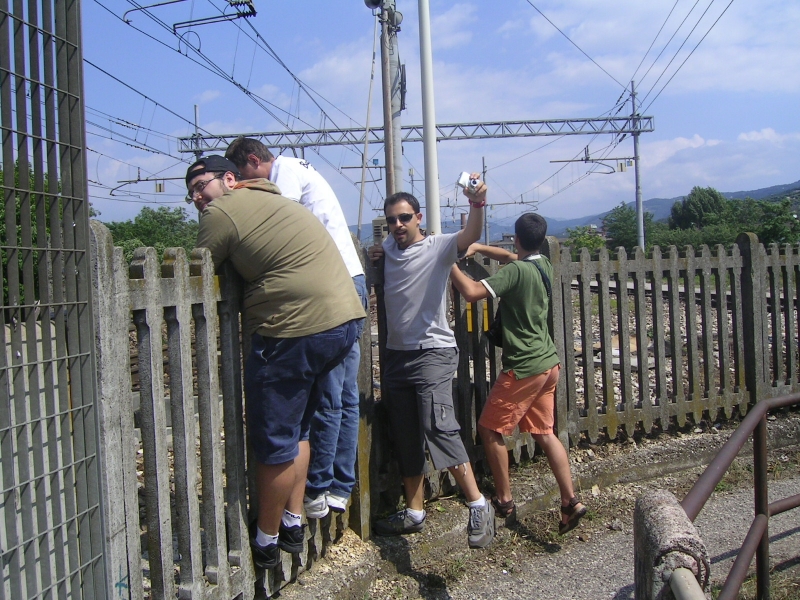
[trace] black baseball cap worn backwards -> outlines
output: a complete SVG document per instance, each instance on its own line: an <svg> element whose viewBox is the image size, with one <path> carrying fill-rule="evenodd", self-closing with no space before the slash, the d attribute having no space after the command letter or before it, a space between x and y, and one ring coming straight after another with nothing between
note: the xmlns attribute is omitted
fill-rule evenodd
<svg viewBox="0 0 800 600"><path fill-rule="evenodd" d="M207 173L224 173L230 171L238 178L242 177L238 168L231 160L218 155L210 155L199 159L191 165L187 170L185 181L188 190L189 182L195 177ZM196 167L201 166L201 168Z"/></svg>

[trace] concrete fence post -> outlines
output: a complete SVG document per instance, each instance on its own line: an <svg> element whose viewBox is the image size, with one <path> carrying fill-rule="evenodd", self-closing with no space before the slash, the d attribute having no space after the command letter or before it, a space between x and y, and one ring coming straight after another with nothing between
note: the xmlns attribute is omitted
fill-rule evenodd
<svg viewBox="0 0 800 600"><path fill-rule="evenodd" d="M91 221L91 268L93 292L92 296L96 338L98 414L100 438L98 444L104 492L101 499L105 529L105 546L109 577L106 588L107 598L122 598L137 600L143 597L139 511L135 457L134 412L131 400L131 383L128 338L128 325L130 321L130 306L127 269L121 248L114 248L111 234L105 226L96 221Z"/></svg>
<svg viewBox="0 0 800 600"><path fill-rule="evenodd" d="M670 579L675 569L686 568L694 574L701 589L705 590L709 580L710 562L706 548L697 530L674 495L664 490L654 490L639 497L636 502L634 516L634 550L635 600L666 600L675 598L670 587Z"/></svg>
<svg viewBox="0 0 800 600"><path fill-rule="evenodd" d="M759 400L761 387L767 384L768 362L767 350L770 344L764 339L767 335L764 278L766 271L760 245L757 236L752 233L741 233L736 240L742 259L741 284L741 297L743 324L742 340L744 344L745 380L750 396L750 403L754 404Z"/></svg>

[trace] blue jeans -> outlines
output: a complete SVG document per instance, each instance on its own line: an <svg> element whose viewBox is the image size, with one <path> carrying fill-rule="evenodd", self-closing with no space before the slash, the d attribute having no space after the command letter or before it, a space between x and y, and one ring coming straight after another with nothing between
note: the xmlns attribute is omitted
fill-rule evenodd
<svg viewBox="0 0 800 600"><path fill-rule="evenodd" d="M355 464L358 441L359 419L359 391L357 385L357 379L360 362L360 345L357 339L342 363L331 372L331 377L336 381L332 385L337 386L341 393L324 396L312 418L309 439L311 455L307 479L306 493L313 498L327 491L346 498L350 496L355 484ZM364 275L353 277L353 281L366 312L368 309L368 297Z"/></svg>
<svg viewBox="0 0 800 600"><path fill-rule="evenodd" d="M252 348L245 367L245 381L248 433L256 458L261 464L273 465L290 461L298 455L298 441L308 439L311 420L318 405L332 403L332 397L341 397L341 386L333 372L341 366L361 332L364 319L356 319L322 332L296 338L272 338L254 334L252 338Z"/></svg>

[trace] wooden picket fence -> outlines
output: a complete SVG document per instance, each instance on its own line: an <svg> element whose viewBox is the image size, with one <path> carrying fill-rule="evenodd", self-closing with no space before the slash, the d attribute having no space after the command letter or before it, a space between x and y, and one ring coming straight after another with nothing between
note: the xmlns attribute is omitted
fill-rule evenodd
<svg viewBox="0 0 800 600"><path fill-rule="evenodd" d="M358 483L349 513L335 520L310 521L307 550L267 575L255 571L249 551L248 528L257 505L244 428L240 334L242 283L229 267L216 276L207 250L167 250L160 265L153 249L139 249L128 266L104 226L91 224L101 453L106 482L103 502L111 588L129 598L250 598L259 586L270 595L313 564L347 527L368 539L371 518L401 495L400 482L387 440L385 415L374 395L370 335L362 338L361 421L357 469ZM557 396L557 431L564 445L627 433L745 413L756 397L770 397L800 390L797 301L800 290L800 246L764 247L752 235L743 234L732 248L638 251L631 257L602 251L595 257L584 251L577 261L551 237L543 250L554 264L550 326L563 365ZM500 353L482 337L496 308L492 299L469 305L453 292L454 328L461 353L454 383L457 413L467 449L478 464L483 456L475 424L500 367ZM374 267L367 272L377 298L379 355L385 345L385 320L380 273ZM531 436L515 434L506 440L515 461L534 456ZM138 354L139 406L135 421L129 360L131 338ZM461 266L478 280L501 268L491 261L471 260ZM446 472L429 475L428 495L437 496L454 484Z"/></svg>
<svg viewBox="0 0 800 600"><path fill-rule="evenodd" d="M310 566L348 525L361 532L363 524L347 515L308 523L307 551L296 557L283 554L283 564L269 573L256 573L250 556L248 526L257 512L257 496L246 452L242 386L242 351L240 345L241 279L228 267L217 278L207 249L195 250L189 258L183 249L166 249L161 265L153 248L138 248L130 265L125 264L120 247L115 249L109 231L100 223L92 222L94 313L97 324L97 345L100 440L106 487L103 504L107 530L107 559L113 597L214 599L252 598L258 586L270 595ZM128 325L134 323L139 385L138 406L133 403ZM352 503L359 514L363 500Z"/></svg>

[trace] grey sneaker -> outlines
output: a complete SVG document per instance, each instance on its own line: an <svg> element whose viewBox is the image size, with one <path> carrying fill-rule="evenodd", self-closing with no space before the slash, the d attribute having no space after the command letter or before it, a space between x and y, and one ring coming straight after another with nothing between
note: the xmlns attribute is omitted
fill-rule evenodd
<svg viewBox="0 0 800 600"><path fill-rule="evenodd" d="M468 543L470 548L484 548L492 543L495 533L495 510L490 501L486 502L483 507L470 507L469 519L467 528L468 536Z"/></svg>
<svg viewBox="0 0 800 600"><path fill-rule="evenodd" d="M414 522L405 509L396 513L385 519L379 520L375 522L374 529L375 533L382 536L397 535L419 532L423 529L425 522L426 514L423 510L423 516L422 520L418 522Z"/></svg>
<svg viewBox="0 0 800 600"><path fill-rule="evenodd" d="M304 496L304 510L308 519L321 519L328 515L329 509L327 503L325 494L321 494L313 499L307 495Z"/></svg>

